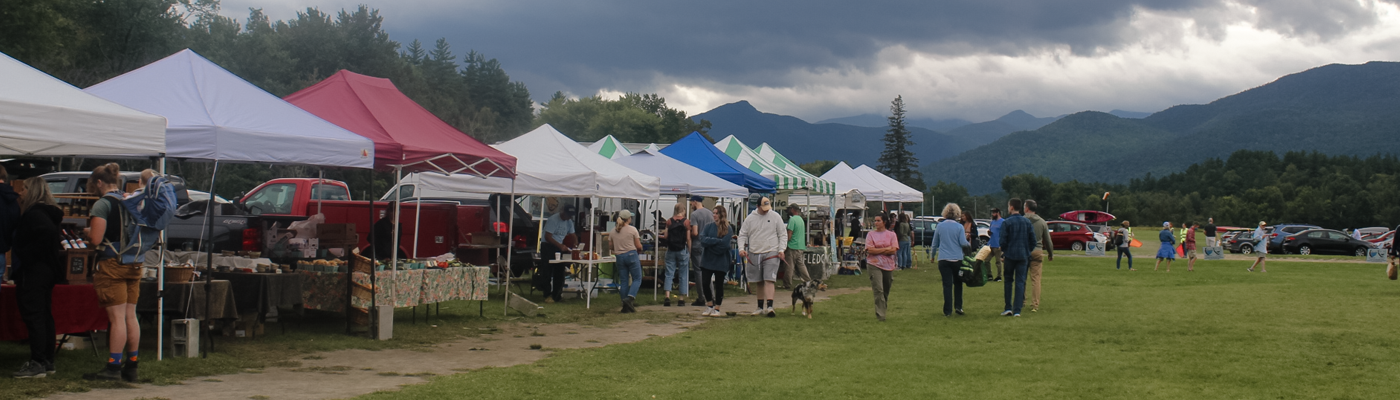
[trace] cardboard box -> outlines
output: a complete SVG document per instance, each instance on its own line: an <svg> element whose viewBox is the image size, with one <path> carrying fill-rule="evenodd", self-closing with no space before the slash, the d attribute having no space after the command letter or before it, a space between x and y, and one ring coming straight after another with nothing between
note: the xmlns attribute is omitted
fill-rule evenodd
<svg viewBox="0 0 1400 400"><path fill-rule="evenodd" d="M355 238L356 234L355 230L356 224L319 224L317 227L317 237L324 242L329 241L342 241Z"/></svg>
<svg viewBox="0 0 1400 400"><path fill-rule="evenodd" d="M288 240L288 250L293 253L299 253L304 258L313 258L317 257L317 252L319 248L319 240L315 238L305 239L307 238L292 238Z"/></svg>

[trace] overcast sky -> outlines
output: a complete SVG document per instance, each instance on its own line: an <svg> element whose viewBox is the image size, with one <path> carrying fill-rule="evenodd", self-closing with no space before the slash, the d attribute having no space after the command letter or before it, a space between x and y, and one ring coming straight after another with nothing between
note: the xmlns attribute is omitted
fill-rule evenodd
<svg viewBox="0 0 1400 400"><path fill-rule="evenodd" d="M660 94L673 106L695 114L732 101L747 100L763 111L797 116L809 121L867 113L888 113L889 100L903 94L910 116L986 120L1019 108L1040 117L1090 110L1157 111L1176 104L1203 103L1266 83L1283 75L1326 64L1400 60L1400 0L1162 0L1079 0L859 1L669 1L272 0L223 0L223 14L245 21L248 7L261 7L274 19L294 19L296 11L313 6L329 12L364 4L380 10L392 39L406 44L417 38L429 48L438 37L446 37L458 56L472 49L499 60L513 79L523 81L538 102L559 91L575 96L637 92Z"/></svg>

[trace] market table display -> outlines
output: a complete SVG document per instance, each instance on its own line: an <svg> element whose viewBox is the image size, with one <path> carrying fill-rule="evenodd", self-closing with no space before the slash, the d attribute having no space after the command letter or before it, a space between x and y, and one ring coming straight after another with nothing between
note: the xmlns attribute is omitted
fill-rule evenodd
<svg viewBox="0 0 1400 400"><path fill-rule="evenodd" d="M234 320L238 318L235 296L230 282L226 280L214 280L210 285L210 293L207 314L205 298L205 281L181 283L165 282L164 311L166 316L177 316L201 320L218 319ZM141 295L138 301L137 308L138 313L150 314L157 312L156 282L143 280L140 284Z"/></svg>
<svg viewBox="0 0 1400 400"><path fill-rule="evenodd" d="M616 262L616 256L609 256L595 259L570 260L558 259L550 260L549 264L567 264L583 266L587 271L581 275L579 280L583 290L586 303L586 308L591 308L591 291L597 289L597 279L593 271L600 264Z"/></svg>
<svg viewBox="0 0 1400 400"><path fill-rule="evenodd" d="M483 301L487 300L489 267L453 267L441 268L377 271L375 278L379 284L375 296L377 305L399 308L456 300ZM337 312L344 312L347 303L345 273L300 271L304 279L303 304L308 309ZM352 273L352 283L363 288L372 288L369 275L361 272ZM350 300L350 306L358 308L369 308L370 299L357 296Z"/></svg>
<svg viewBox="0 0 1400 400"><path fill-rule="evenodd" d="M213 264L216 268L221 267L257 271L259 266L273 267L277 265L267 258L258 258L233 255L213 254ZM204 267L208 262L209 255L205 252L191 251L166 251L164 257L166 265L188 265L196 267ZM159 252L152 252L145 257L145 268L158 268L161 258Z"/></svg>
<svg viewBox="0 0 1400 400"><path fill-rule="evenodd" d="M234 273L216 272L211 276L217 280L226 280L230 282L234 296L236 308L244 312L257 311L257 322L262 323L271 311L281 308L296 310L300 316L303 301L303 275L299 274L263 273Z"/></svg>
<svg viewBox="0 0 1400 400"><path fill-rule="evenodd" d="M55 285L53 293L52 312L54 319L56 333L62 335L83 333L107 329L109 324L105 311L100 307L93 285ZM27 339L28 335L26 327L20 317L17 304L15 286L3 284L0 288L0 341L15 341Z"/></svg>

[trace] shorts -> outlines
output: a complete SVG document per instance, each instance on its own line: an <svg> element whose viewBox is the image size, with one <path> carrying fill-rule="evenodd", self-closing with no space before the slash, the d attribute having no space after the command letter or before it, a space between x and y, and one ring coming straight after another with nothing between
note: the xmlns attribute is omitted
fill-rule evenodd
<svg viewBox="0 0 1400 400"><path fill-rule="evenodd" d="M142 263L136 263L123 265L114 259L98 260L97 269L94 273L94 278L93 286L96 291L100 307L105 308L126 304L136 304L139 298L140 290L139 284L142 273Z"/></svg>
<svg viewBox="0 0 1400 400"><path fill-rule="evenodd" d="M1195 249L1191 249L1189 250L1185 250L1185 258L1192 259L1198 258L1197 257L1196 251Z"/></svg>
<svg viewBox="0 0 1400 400"><path fill-rule="evenodd" d="M778 252L756 253L750 252L745 264L746 276L749 282L758 282L763 281L772 282L776 282L778 271L781 266Z"/></svg>

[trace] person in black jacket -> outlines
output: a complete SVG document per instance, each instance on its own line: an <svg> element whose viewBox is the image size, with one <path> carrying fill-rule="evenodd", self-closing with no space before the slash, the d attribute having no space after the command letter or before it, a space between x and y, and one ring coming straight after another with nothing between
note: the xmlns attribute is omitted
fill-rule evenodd
<svg viewBox="0 0 1400 400"><path fill-rule="evenodd" d="M22 181L23 191L20 201L22 212L15 235L14 252L17 267L12 273L16 282L16 296L20 315L27 328L30 345L31 359L12 375L17 378L41 378L54 372L55 326L52 314L52 293L55 285L67 281L63 269L63 251L60 230L63 213L58 207L44 180L36 177Z"/></svg>
<svg viewBox="0 0 1400 400"><path fill-rule="evenodd" d="M0 277L3 277L6 267L6 252L10 251L16 224L20 216L19 196L8 182L7 170L0 165Z"/></svg>

